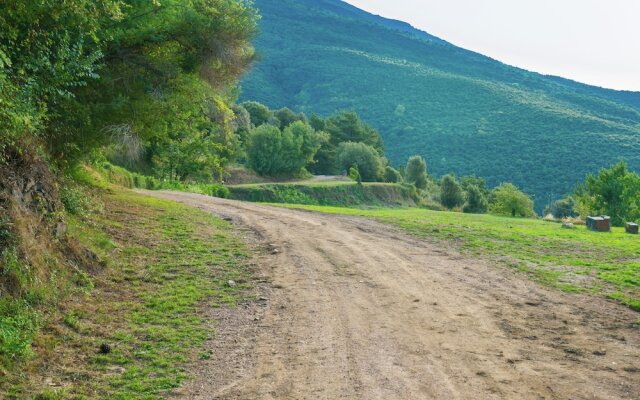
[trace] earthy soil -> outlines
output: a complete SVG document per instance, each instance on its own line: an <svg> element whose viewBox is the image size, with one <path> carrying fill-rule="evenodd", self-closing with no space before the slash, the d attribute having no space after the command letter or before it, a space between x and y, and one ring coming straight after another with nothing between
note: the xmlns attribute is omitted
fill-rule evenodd
<svg viewBox="0 0 640 400"><path fill-rule="evenodd" d="M179 394L182 399L626 399L640 399L640 314L598 296L569 294L541 286L527 279L524 275L489 261L469 258L442 244L427 242L371 220L306 212L180 193L156 192L151 195L182 202L233 220L238 225L253 229L262 240L263 251L257 260L259 270L271 283L261 302L230 310L212 310L212 318L218 319L216 339L212 341L213 359L195 368L196 379Z"/></svg>

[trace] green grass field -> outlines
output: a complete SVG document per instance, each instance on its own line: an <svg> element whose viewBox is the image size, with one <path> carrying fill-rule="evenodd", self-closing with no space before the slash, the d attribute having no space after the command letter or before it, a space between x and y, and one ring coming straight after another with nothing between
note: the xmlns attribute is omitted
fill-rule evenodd
<svg viewBox="0 0 640 400"><path fill-rule="evenodd" d="M599 233L588 231L583 225L573 229L563 229L561 224L531 219L520 219L483 215L477 215L416 209L378 209L366 210L331 207L287 205L289 207L338 214L363 216L377 219L382 222L394 225L421 237L450 242L466 253L493 257L528 274L537 281L570 292L594 292L616 299L636 310L640 310L640 236L626 234L622 228L614 228L612 233Z"/></svg>

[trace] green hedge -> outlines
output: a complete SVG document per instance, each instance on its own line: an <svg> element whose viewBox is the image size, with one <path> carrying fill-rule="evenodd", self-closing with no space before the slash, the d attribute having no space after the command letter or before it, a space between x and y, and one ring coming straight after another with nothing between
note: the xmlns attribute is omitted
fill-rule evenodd
<svg viewBox="0 0 640 400"><path fill-rule="evenodd" d="M315 185L292 184L268 184L230 187L230 194L232 199L255 202L282 203L312 205L345 206L351 207L356 206L394 206L398 207L415 205L414 195L411 188L397 184L370 183L361 185L354 183L345 185Z"/></svg>

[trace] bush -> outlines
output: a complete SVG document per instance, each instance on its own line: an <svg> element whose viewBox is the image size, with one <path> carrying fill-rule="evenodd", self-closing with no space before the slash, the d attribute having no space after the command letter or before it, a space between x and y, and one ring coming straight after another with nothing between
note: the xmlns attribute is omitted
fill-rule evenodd
<svg viewBox="0 0 640 400"><path fill-rule="evenodd" d="M532 217L536 215L533 209L533 202L526 194L522 192L514 185L510 183L504 183L492 191L490 201L490 213L497 215L502 215L516 217Z"/></svg>
<svg viewBox="0 0 640 400"><path fill-rule="evenodd" d="M477 214L486 213L488 206L488 202L482 190L475 185L468 185L466 192L466 202L463 209L463 212L468 213L473 213Z"/></svg>
<svg viewBox="0 0 640 400"><path fill-rule="evenodd" d="M402 177L399 171L390 166L386 166L388 167L385 167L384 178L385 182L392 183L399 183L402 181Z"/></svg>
<svg viewBox="0 0 640 400"><path fill-rule="evenodd" d="M441 193L440 197L442 205L449 209L453 209L460 206L464 204L465 200L464 197L464 193L457 180L454 175L445 175L441 180L440 185Z"/></svg>
<svg viewBox="0 0 640 400"><path fill-rule="evenodd" d="M76 187L67 186L63 186L60 191L60 199L66 211L71 214L81 216L85 215L91 211L93 207L92 202L88 196L80 189Z"/></svg>
<svg viewBox="0 0 640 400"><path fill-rule="evenodd" d="M412 184L419 189L426 189L427 185L427 170L426 161L420 156L416 155L409 158L405 172L405 182Z"/></svg>
<svg viewBox="0 0 640 400"><path fill-rule="evenodd" d="M572 218L578 216L578 214L575 209L575 202L573 198L569 197L555 201L543 211L545 215L551 214L555 218L559 219L568 218Z"/></svg>
<svg viewBox="0 0 640 400"><path fill-rule="evenodd" d="M376 149L362 142L344 142L339 145L337 154L338 164L343 171L348 171L352 166L356 166L362 181L369 182L378 181L383 173L383 166L382 161Z"/></svg>
<svg viewBox="0 0 640 400"><path fill-rule="evenodd" d="M306 164L311 162L326 137L325 135L314 131L310 125L297 120L282 131L271 125L263 125L251 131L247 150L248 166L258 174L276 176L293 176L301 173Z"/></svg>
<svg viewBox="0 0 640 400"><path fill-rule="evenodd" d="M347 176L354 181L359 182L361 182L361 177L359 172L357 166L353 165L355 166L350 167Z"/></svg>

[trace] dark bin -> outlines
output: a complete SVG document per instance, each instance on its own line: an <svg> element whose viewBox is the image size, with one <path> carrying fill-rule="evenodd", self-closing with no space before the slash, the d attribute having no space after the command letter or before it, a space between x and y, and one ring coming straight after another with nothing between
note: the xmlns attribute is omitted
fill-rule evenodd
<svg viewBox="0 0 640 400"><path fill-rule="evenodd" d="M636 234L636 236L639 232L639 225L635 223L630 222L628 223L627 223L625 227L628 234Z"/></svg>
<svg viewBox="0 0 640 400"><path fill-rule="evenodd" d="M611 222L610 217L606 216L593 217L589 216L586 221L587 228L593 231L604 232L611 232Z"/></svg>

